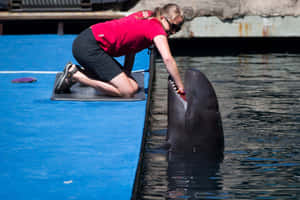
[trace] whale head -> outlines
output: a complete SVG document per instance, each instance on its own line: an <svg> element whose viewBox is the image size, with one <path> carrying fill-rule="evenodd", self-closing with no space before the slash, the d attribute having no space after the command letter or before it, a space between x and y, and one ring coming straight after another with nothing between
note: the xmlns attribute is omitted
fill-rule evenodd
<svg viewBox="0 0 300 200"><path fill-rule="evenodd" d="M177 153L189 153L215 156L219 157L223 155L224 145L224 140L222 122L218 104L217 97L212 85L205 75L201 71L194 69L188 69L185 74L184 84L186 93L185 97L177 93L177 86L170 76L168 82L168 119L167 142L170 152Z"/></svg>

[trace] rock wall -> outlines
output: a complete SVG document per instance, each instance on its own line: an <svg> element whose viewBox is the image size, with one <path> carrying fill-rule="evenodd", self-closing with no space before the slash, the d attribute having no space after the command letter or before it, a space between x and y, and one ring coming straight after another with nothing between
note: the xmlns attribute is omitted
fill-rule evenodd
<svg viewBox="0 0 300 200"><path fill-rule="evenodd" d="M171 0L135 0L131 7L129 11L134 11L146 9L153 9L156 7L164 5L168 3L176 3L182 7L188 19L193 19L194 17L205 16L216 16L223 20L235 18L245 16L300 16L300 0Z"/></svg>
<svg viewBox="0 0 300 200"><path fill-rule="evenodd" d="M244 15L250 15L269 16L299 16L300 14L300 1L298 0L241 0L240 5L240 13Z"/></svg>

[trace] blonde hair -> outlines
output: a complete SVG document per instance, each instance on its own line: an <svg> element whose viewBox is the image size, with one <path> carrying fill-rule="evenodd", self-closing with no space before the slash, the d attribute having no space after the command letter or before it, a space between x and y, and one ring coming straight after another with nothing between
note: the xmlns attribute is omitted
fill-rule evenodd
<svg viewBox="0 0 300 200"><path fill-rule="evenodd" d="M166 5L162 7L156 7L154 11L152 17L158 17L164 16L168 18L169 19L173 20L179 16L183 18L184 19L183 11L181 9L177 4L171 3Z"/></svg>

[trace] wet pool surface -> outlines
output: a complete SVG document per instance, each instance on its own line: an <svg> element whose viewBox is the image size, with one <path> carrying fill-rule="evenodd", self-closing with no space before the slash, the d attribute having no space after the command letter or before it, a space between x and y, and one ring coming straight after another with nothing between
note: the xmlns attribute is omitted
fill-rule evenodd
<svg viewBox="0 0 300 200"><path fill-rule="evenodd" d="M212 83L217 94L223 122L225 145L224 158L223 162L213 168L196 165L187 167L173 167L174 163L168 163L166 152L157 148L165 142L167 123L167 73L161 59L156 60L156 72L151 104L150 127L147 137L143 167L140 195L140 199L281 199L300 199L300 82L300 54L246 54L235 56L202 56L197 57L177 56L176 60L182 74L188 68L196 68L204 72Z"/></svg>

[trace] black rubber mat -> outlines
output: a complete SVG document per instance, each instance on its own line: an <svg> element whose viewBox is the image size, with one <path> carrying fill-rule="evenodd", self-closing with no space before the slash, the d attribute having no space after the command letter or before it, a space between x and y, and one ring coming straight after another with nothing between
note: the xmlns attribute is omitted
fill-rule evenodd
<svg viewBox="0 0 300 200"><path fill-rule="evenodd" d="M139 89L138 93L135 94L134 97L130 98L113 97L104 95L97 91L93 88L88 86L82 85L78 83L74 84L71 89L71 93L55 93L53 88L51 100L66 101L136 101L145 100L144 81L144 72L133 72L132 74L133 78L137 81L140 89ZM57 73L54 85L58 79L62 74L63 73Z"/></svg>

